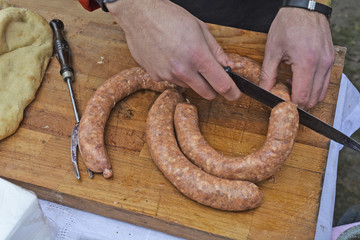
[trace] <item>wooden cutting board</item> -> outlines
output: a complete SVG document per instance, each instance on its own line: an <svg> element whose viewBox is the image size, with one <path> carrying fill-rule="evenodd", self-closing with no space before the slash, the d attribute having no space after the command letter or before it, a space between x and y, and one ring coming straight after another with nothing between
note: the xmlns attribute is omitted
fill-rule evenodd
<svg viewBox="0 0 360 240"><path fill-rule="evenodd" d="M310 239L314 237L325 165L328 152L329 140L301 126L292 152L285 164L275 176L258 184L264 195L263 204L255 210L243 212L228 212L216 210L198 204L179 193L163 176L151 159L145 137L145 122L148 111L158 94L150 91L141 91L125 99L116 105L110 116L105 133L106 145L113 166L114 178L105 180L100 174L90 180L80 158L81 181L75 178L70 158L70 137L75 121L67 86L59 74L59 65L56 58L52 58L35 100L26 109L24 119L16 133L0 142L0 176L17 184L32 190L41 198L62 204L190 239ZM108 14L98 11L91 13L86 11L74 0L12 0L11 3L38 12L48 20L55 18L62 19L65 25L67 39L73 53L73 66L76 72L73 87L80 114L84 111L87 102L98 86L111 76L123 70L136 65L127 47L124 34ZM206 101L190 90L185 93L186 97L198 107L201 124L201 130L208 142L217 149L229 155L244 155L254 151L263 144L268 124L269 110L263 105L245 96L237 102L227 102L221 96L212 101ZM258 33L213 25L209 25L211 31L226 51L238 53L261 62L263 58L266 35ZM327 98L310 112L331 125L333 121L340 80L344 62L345 48L336 47L336 57ZM280 80L289 76L289 67L280 66Z"/></svg>

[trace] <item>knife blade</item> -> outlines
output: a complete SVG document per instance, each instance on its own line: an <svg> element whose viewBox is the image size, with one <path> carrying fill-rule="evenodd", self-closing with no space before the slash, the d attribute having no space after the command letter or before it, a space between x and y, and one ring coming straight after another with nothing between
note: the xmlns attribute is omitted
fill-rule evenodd
<svg viewBox="0 0 360 240"><path fill-rule="evenodd" d="M300 123L309 128L320 134L341 144L358 152L360 152L360 144L353 139L314 116L298 107L299 119ZM242 77L231 71L231 67L224 67L225 70L233 80L241 92L272 108L276 106L279 103L284 101L284 100L260 87L245 78Z"/></svg>

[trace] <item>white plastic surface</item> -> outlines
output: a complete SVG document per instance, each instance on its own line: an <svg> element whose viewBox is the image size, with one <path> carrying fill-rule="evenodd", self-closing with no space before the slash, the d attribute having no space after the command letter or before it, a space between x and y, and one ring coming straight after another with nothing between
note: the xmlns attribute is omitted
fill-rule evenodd
<svg viewBox="0 0 360 240"><path fill-rule="evenodd" d="M37 198L34 193L24 189L1 178L0 179L0 240L47 240L54 239L56 228L50 225L43 213L41 209Z"/></svg>

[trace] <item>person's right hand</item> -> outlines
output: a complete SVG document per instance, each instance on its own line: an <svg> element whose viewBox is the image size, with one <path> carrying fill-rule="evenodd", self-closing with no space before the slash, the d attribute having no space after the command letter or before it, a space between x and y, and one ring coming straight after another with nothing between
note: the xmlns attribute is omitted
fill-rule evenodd
<svg viewBox="0 0 360 240"><path fill-rule="evenodd" d="M155 80L164 80L172 82L183 87L190 87L200 95L206 99L210 100L216 97L216 92L224 96L227 100L234 101L240 97L240 92L234 83L221 66L232 66L233 64L226 55L223 50L209 31L205 23L201 21L179 6L169 1L159 0L121 0L114 2L105 4L115 20L121 27L125 33L128 46L133 57L150 75Z"/></svg>

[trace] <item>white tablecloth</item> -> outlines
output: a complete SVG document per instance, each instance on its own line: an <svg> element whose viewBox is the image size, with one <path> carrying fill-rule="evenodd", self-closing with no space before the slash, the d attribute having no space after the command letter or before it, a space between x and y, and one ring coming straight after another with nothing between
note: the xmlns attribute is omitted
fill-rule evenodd
<svg viewBox="0 0 360 240"><path fill-rule="evenodd" d="M92 240L108 240L120 239L124 240L128 239L155 240L169 240L182 239L170 235L112 219L71 208L43 200L40 200L40 204L44 213L56 227L57 231L56 240L79 240L83 239ZM332 222L334 209L338 156L343 145L331 141L327 163L321 200L316 231L316 239L331 239ZM334 127L348 135L350 135L360 127L360 94L345 75L343 73L340 87L334 123Z"/></svg>
<svg viewBox="0 0 360 240"><path fill-rule="evenodd" d="M318 218L315 239L323 240L331 239L331 233L333 222L333 217L335 201L336 189L337 170L339 153L343 146L331 140L329 151L326 168L322 193ZM340 87L334 122L333 126L344 133L349 136L360 128L360 94L354 86L344 74L342 76Z"/></svg>
<svg viewBox="0 0 360 240"><path fill-rule="evenodd" d="M177 240L182 239L167 234L116 220L76 209L39 199L40 205L43 211L57 231L55 240L136 240Z"/></svg>

